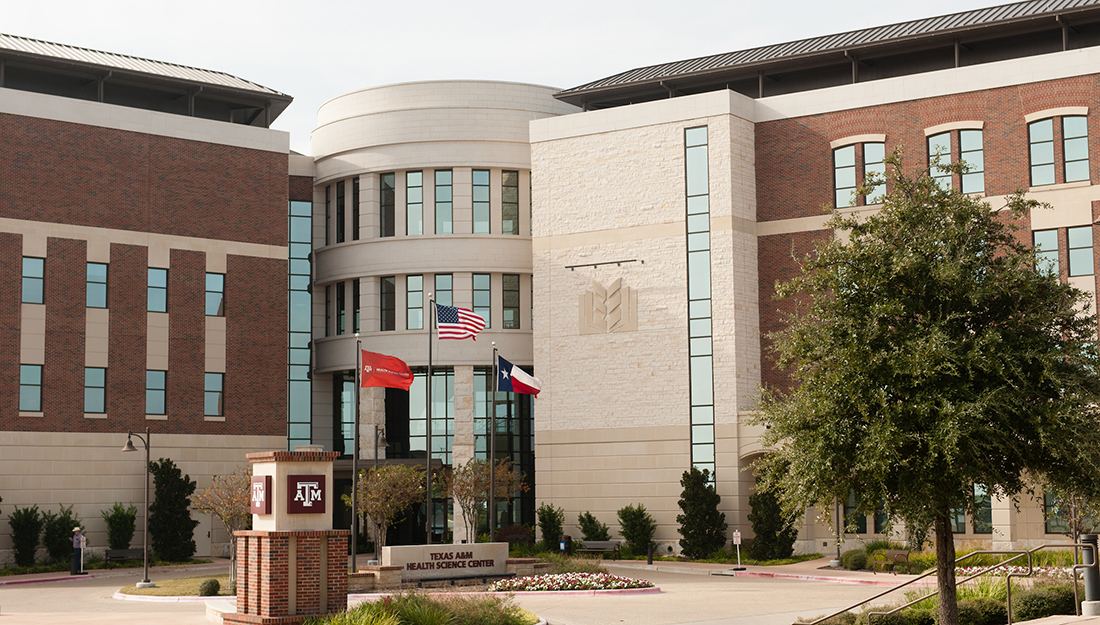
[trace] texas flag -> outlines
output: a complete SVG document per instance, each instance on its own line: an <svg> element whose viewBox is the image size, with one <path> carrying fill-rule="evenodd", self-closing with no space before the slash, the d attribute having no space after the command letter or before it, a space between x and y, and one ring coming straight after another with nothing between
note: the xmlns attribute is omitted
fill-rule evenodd
<svg viewBox="0 0 1100 625"><path fill-rule="evenodd" d="M541 381L525 372L519 367L514 365L498 355L498 390L502 392L512 392L537 396L541 389Z"/></svg>

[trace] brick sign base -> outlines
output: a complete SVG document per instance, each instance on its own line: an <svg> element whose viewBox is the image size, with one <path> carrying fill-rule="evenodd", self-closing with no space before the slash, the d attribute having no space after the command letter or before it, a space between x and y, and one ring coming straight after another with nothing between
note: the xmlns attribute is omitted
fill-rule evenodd
<svg viewBox="0 0 1100 625"><path fill-rule="evenodd" d="M271 625L296 624L311 616L342 612L347 609L348 530L296 531L236 531L237 613L223 615L223 623L229 625L234 623Z"/></svg>

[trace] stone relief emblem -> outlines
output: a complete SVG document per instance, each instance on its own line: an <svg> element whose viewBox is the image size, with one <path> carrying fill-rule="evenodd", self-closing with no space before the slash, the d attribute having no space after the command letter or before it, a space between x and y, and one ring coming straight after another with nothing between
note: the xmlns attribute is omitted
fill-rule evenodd
<svg viewBox="0 0 1100 625"><path fill-rule="evenodd" d="M581 335L627 332L637 331L637 291L622 285L622 279L616 279L608 288L593 280L592 286L579 297L579 330Z"/></svg>

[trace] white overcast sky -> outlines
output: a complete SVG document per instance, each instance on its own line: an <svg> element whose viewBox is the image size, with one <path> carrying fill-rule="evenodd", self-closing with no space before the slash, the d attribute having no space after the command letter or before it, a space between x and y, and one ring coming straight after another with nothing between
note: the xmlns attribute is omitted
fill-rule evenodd
<svg viewBox="0 0 1100 625"><path fill-rule="evenodd" d="M291 95L295 101L275 122L274 127L291 133L291 148L307 154L318 107L330 98L358 89L397 82L445 79L492 79L571 87L633 68L996 5L996 0L928 0L904 3L875 0L665 0L564 0L537 3L493 0L385 2L335 0L244 2L239 0L170 2L159 0L42 0L7 3L0 29L3 33L226 72Z"/></svg>

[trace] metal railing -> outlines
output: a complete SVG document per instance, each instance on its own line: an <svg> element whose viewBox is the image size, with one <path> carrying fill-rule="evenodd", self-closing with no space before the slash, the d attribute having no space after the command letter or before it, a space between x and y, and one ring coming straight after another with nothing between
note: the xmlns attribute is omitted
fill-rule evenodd
<svg viewBox="0 0 1100 625"><path fill-rule="evenodd" d="M1027 572L1018 572L1006 571L1005 577L1006 585L1006 608L1008 625L1012 625L1012 609L1011 605L1012 589L1011 577L1030 577L1034 572L1032 555L1041 550L1049 548L1083 548L1092 550L1091 564L1076 564L1072 567L1073 575L1074 598L1076 616L1080 616L1080 602L1078 594L1077 573L1078 569L1097 568L1096 546L1088 543L1051 543L1038 546L1030 550L1016 550L1004 551L994 550L973 552L955 560L956 567L961 563L977 555L1016 555L955 582L956 589L962 584L997 570L1005 568L1021 558L1027 557ZM808 623L797 622L791 625L818 625L830 619L865 605L875 600L918 582L938 572L931 570L901 584L892 587L865 600ZM868 625L872 624L872 617L890 615L916 604L938 595L940 590L936 589L932 592L887 611L876 611L868 612Z"/></svg>

